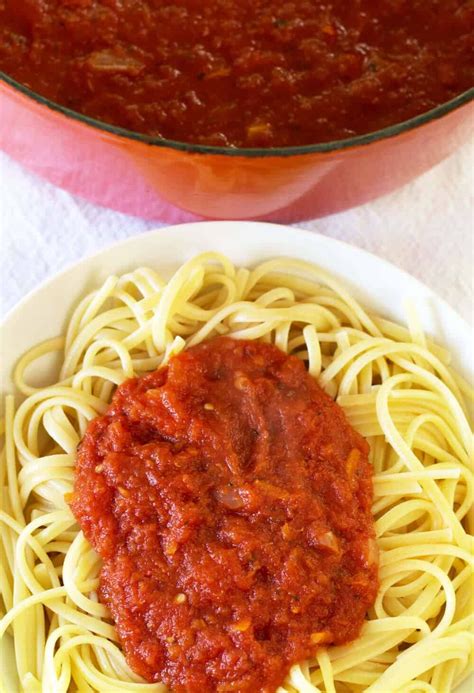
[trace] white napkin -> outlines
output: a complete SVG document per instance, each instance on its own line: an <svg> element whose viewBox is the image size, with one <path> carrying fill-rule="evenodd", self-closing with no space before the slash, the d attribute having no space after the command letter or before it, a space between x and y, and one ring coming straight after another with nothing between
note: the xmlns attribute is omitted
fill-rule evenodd
<svg viewBox="0 0 474 693"><path fill-rule="evenodd" d="M423 281L455 308L465 319L473 323L474 197L473 173L474 139L441 164L414 182L391 194L358 208L325 218L302 223L297 225L360 246L396 264ZM42 281L76 260L116 241L161 225L98 207L61 190L31 174L0 151L0 246L1 316Z"/></svg>

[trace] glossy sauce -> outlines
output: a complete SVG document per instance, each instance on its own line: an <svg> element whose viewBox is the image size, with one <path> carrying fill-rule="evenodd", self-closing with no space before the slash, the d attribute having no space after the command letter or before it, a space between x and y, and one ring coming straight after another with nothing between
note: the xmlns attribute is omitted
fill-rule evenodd
<svg viewBox="0 0 474 693"><path fill-rule="evenodd" d="M288 357L272 345L218 338L173 357L168 366L142 378L130 380L119 387L106 414L91 423L79 448L72 508L86 536L105 562L100 577L100 598L111 610L127 659L134 670L149 681L164 681L175 692L273 692L283 681L291 665L314 655L318 645L348 642L358 637L367 609L374 603L378 585L372 509L372 482L367 443L349 425L341 409L318 387L298 358Z"/></svg>
<svg viewBox="0 0 474 693"><path fill-rule="evenodd" d="M0 0L0 69L41 94L72 109L105 122L142 133L191 143L230 146L269 147L318 143L370 132L405 120L450 99L474 85L473 25L474 6L471 0L291 0Z"/></svg>

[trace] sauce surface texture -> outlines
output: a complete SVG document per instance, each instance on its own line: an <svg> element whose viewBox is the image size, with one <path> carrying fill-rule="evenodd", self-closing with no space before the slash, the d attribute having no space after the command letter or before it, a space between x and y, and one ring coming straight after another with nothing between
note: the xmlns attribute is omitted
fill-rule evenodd
<svg viewBox="0 0 474 693"><path fill-rule="evenodd" d="M273 692L283 681L291 665L314 655L318 645L347 643L358 636L367 610L373 604L379 582L371 509L372 481L367 442L348 424L343 412L306 372L303 362L268 344L219 338L190 349L171 359L168 366L142 378L130 380L119 387L106 414L90 423L78 452L75 489L71 506L88 540L104 560L100 581L100 598L110 609L130 666L149 681L164 681L174 692Z"/></svg>
<svg viewBox="0 0 474 693"><path fill-rule="evenodd" d="M474 6L471 0L257 0L0 0L0 69L44 96L69 108L114 125L150 135L199 144L254 147L268 147L313 144L370 132L408 119L450 99L474 85L473 27Z"/></svg>

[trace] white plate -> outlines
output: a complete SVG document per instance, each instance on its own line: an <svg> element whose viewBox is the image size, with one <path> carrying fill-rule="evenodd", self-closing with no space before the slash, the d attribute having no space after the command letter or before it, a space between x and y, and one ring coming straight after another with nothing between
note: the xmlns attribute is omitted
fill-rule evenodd
<svg viewBox="0 0 474 693"><path fill-rule="evenodd" d="M166 277L179 265L199 252L213 250L226 254L234 263L247 266L277 256L290 256L310 261L330 271L341 280L365 306L388 318L404 323L404 304L407 298L415 303L424 330L451 351L454 366L468 379L474 379L474 342L472 330L452 308L420 282L393 265L362 250L336 240L288 227L252 222L202 222L165 228L134 237L79 262L48 281L26 296L7 316L1 328L0 339L2 358L0 369L0 391L12 393L11 371L18 358L32 346L63 331L72 309L80 298L111 274L119 274L145 264L154 268ZM47 371L51 366L45 364L40 376L28 373L29 382L49 380ZM458 693L472 692L472 679L458 689Z"/></svg>

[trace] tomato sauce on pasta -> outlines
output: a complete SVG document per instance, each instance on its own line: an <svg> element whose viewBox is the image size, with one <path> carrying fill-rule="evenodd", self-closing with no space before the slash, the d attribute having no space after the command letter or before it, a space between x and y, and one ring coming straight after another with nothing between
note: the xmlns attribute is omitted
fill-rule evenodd
<svg viewBox="0 0 474 693"><path fill-rule="evenodd" d="M320 644L343 644L356 638L378 589L377 565L372 514L372 473L366 441L349 425L343 412L308 374L302 361L269 344L218 338L174 356L167 366L141 378L129 380L119 387L106 414L91 423L79 449L72 509L89 541L103 559L100 594L112 614L127 657L134 670L149 681L164 681L175 691L205 691L272 692L282 683L292 664L312 656Z"/></svg>

